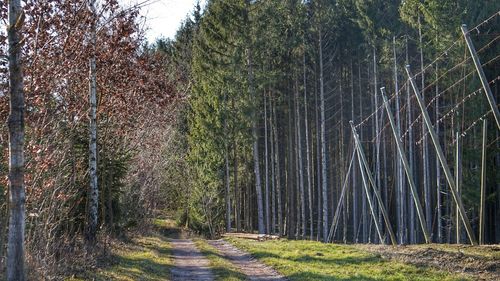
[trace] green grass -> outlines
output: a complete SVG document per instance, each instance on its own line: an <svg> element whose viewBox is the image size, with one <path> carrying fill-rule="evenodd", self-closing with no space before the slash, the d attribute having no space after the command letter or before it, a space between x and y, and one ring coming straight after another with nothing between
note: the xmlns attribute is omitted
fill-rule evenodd
<svg viewBox="0 0 500 281"><path fill-rule="evenodd" d="M210 266L215 276L217 281L235 281L246 280L245 275L238 270L232 263L225 259L220 255L219 251L210 245L204 240L200 239L195 239L194 241L196 245L200 250L205 257L210 261Z"/></svg>
<svg viewBox="0 0 500 281"><path fill-rule="evenodd" d="M151 281L170 280L170 272L173 262L170 257L170 245L165 237L158 235L134 238L132 241L113 246L112 255L108 266L96 269L95 272L88 272L83 276L65 279L69 281L92 280L98 281L105 280L130 281Z"/></svg>
<svg viewBox="0 0 500 281"><path fill-rule="evenodd" d="M251 240L237 239L227 239L236 246L249 252L263 262L271 266L292 280L299 280L303 281L312 280L437 280L467 280L466 278L430 268L420 267L384 259L379 256L356 248L356 246L348 245L325 244L312 241L293 241L283 240L260 242Z"/></svg>

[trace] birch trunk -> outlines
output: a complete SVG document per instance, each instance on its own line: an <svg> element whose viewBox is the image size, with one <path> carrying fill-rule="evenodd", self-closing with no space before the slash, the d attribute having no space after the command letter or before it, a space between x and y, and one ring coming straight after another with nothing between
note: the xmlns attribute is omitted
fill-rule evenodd
<svg viewBox="0 0 500 281"><path fill-rule="evenodd" d="M25 107L23 77L21 61L22 50L21 47L21 29L24 22L24 13L23 13L20 0L11 0L9 3L9 16L8 41L9 47L8 51L9 71L10 95L10 111L8 119L9 143L9 175L8 179L9 189L9 222L7 256L7 280L12 281L17 280L22 281L26 280L25 272L24 253L25 211L25 200L24 171L25 167L24 154L24 113Z"/></svg>
<svg viewBox="0 0 500 281"><path fill-rule="evenodd" d="M90 64L89 79L89 96L90 110L89 117L90 121L89 128L89 172L90 184L88 198L88 208L86 232L85 238L89 246L93 246L97 242L96 238L98 219L98 213L99 195L97 173L97 123L96 119L97 105L96 94L97 96L96 73L96 56L95 52L96 46L96 31L97 17L95 5L95 0L89 2L90 9L93 17L91 29L91 44L92 52L89 63Z"/></svg>

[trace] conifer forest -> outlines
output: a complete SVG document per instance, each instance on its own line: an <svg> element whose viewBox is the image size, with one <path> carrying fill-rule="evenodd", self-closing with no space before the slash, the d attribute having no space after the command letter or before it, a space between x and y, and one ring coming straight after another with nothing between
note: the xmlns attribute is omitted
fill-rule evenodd
<svg viewBox="0 0 500 281"><path fill-rule="evenodd" d="M410 280L500 280L500 2L491 0L196 0L173 37L147 38L147 29L163 26L147 26L143 10L159 2L169 10L176 1L146 0L129 3L124 0L1 0L0 5L0 245L0 280Z"/></svg>

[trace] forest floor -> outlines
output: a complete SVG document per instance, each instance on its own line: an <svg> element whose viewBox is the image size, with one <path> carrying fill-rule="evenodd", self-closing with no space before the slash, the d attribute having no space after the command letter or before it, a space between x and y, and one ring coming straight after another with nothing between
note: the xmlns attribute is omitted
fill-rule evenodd
<svg viewBox="0 0 500 281"><path fill-rule="evenodd" d="M470 277L476 280L500 280L500 245L488 245L480 246L460 245L438 244L433 244L429 245L414 245L391 247L380 245L359 245L361 249L368 251L372 253L379 254L383 257L420 266L426 266L448 271L462 274Z"/></svg>
<svg viewBox="0 0 500 281"><path fill-rule="evenodd" d="M112 244L111 253L108 259L96 268L67 280L77 281L84 280L118 280L122 281L141 280L145 281L168 280L178 281L199 280L203 281L222 280L226 281L247 280L263 281L308 280L499 280L500 246L488 246L476 247L461 245L430 245L398 246L325 244L313 241L277 240L260 242L253 240L234 238L219 240L207 240L191 236L175 226L173 221L160 220L155 222L158 231L144 235L135 235L130 239Z"/></svg>

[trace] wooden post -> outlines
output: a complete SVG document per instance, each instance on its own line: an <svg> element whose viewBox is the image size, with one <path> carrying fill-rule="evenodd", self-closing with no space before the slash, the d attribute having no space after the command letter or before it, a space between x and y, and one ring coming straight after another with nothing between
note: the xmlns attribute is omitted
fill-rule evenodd
<svg viewBox="0 0 500 281"><path fill-rule="evenodd" d="M431 241L426 222L416 188L416 185L411 172L408 160L403 149L403 145L400 138L400 134L396 127L394 119L391 112L387 98L385 92L385 87L381 87L381 91L385 107L395 140L397 148L398 153L403 165L408 181L414 202L417 210L417 214L419 219L424 236L426 243L431 243Z"/></svg>
<svg viewBox="0 0 500 281"><path fill-rule="evenodd" d="M421 96L419 92L412 74L411 73L409 65L406 65L406 70L410 83L412 87L419 106L421 110L423 118L432 141L436 151L437 157L438 157L445 174L445 176L448 182L452 196L455 202L459 207L460 215L465 226L469 238L472 245L477 245L477 241L474 234L461 200L456 192L456 185L449 167L443 152L438 138L436 133L433 128L428 112Z"/></svg>
<svg viewBox="0 0 500 281"><path fill-rule="evenodd" d="M334 237L338 223L339 219L340 208L343 206L344 202L344 198L347 191L349 178L351 173L352 168L352 164L353 164L356 151L354 148L353 151L349 166L346 174L341 193L336 209L333 220L332 226L331 226L327 241L328 242L332 241L333 236Z"/></svg>
<svg viewBox="0 0 500 281"><path fill-rule="evenodd" d="M487 119L483 119L483 130L482 151L482 155L481 178L481 184L480 205L479 228L479 243L481 246L484 242L484 225L485 211L484 213L485 208L486 174L486 158L487 136L487 129L488 125L487 123Z"/></svg>
<svg viewBox="0 0 500 281"><path fill-rule="evenodd" d="M358 136L355 128L352 121L350 121L353 133L354 138L358 149L358 155L361 161L360 165L363 164L366 170L366 174L374 190L375 196L379 204L379 208L382 213L388 233L389 232L390 237L392 245L397 245L397 242L389 220L389 218L375 181L371 173L363 150ZM375 216L373 220L376 220ZM370 196L367 194L368 198Z"/></svg>
<svg viewBox="0 0 500 281"><path fill-rule="evenodd" d="M361 159L360 155L360 151L357 141L355 146L357 153L359 166L362 179L362 181L369 207L374 221L375 227L381 242L385 244L385 241L381 232L377 217L374 211L373 205L369 191L366 177L364 168ZM354 126L353 129L354 131Z"/></svg>
<svg viewBox="0 0 500 281"><path fill-rule="evenodd" d="M463 24L461 27L462 32L464 36L467 46L469 50L480 79L484 92L489 103L496 121L497 127L500 130L500 113L497 104L493 95L487 79L483 70L482 65L480 61L474 46L470 37L467 25Z"/></svg>

